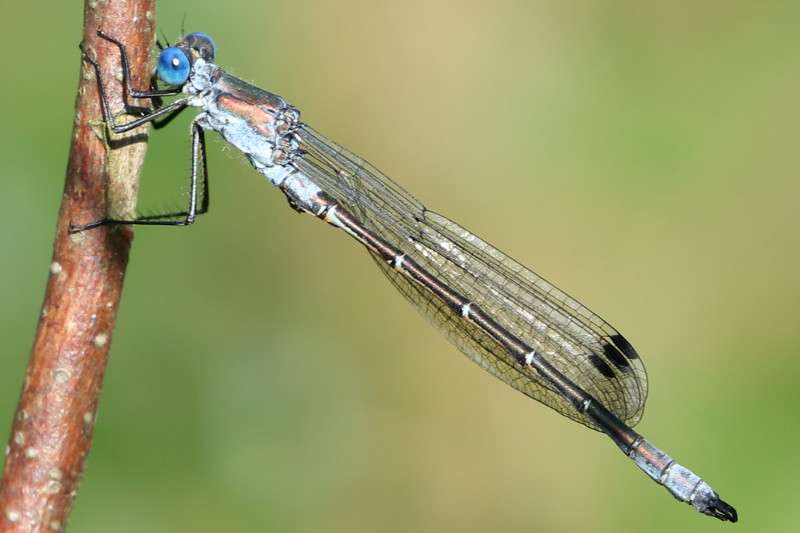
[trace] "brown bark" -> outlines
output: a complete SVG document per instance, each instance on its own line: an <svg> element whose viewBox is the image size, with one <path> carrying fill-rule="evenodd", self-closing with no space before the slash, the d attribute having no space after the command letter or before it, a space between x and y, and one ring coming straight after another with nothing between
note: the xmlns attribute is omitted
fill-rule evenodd
<svg viewBox="0 0 800 533"><path fill-rule="evenodd" d="M112 337L132 236L132 227L106 226L70 235L68 226L101 219L108 210L128 210L134 205L139 171L146 148L146 128L138 129L124 139L110 139L103 124L95 72L86 62L82 62L73 134L63 198L56 229L53 257L39 324L9 440L0 491L0 532L64 531L77 492L91 444L102 381ZM154 40L155 0L108 0L101 2L86 0L83 41L87 50L100 62L115 112L122 111L122 89L118 76L120 65L118 47L96 36L99 28L127 44L135 88L148 87L148 63Z"/></svg>

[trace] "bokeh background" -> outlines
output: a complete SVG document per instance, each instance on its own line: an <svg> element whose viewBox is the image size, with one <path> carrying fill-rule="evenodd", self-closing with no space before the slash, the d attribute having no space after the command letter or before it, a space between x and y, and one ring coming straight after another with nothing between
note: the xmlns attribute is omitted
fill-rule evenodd
<svg viewBox="0 0 800 533"><path fill-rule="evenodd" d="M571 293L619 328L645 357L652 390L640 432L710 482L741 513L740 525L727 525L697 514L650 481L605 438L533 402L482 372L423 322L348 236L287 208L285 198L213 134L208 137L213 196L211 212L189 228L138 228L91 455L70 527L77 532L274 531L301 532L516 531L791 531L800 529L798 440L800 347L800 213L800 96L800 2L663 2L453 1L225 1L162 2L157 27L173 41L183 27L215 37L222 67L295 103L312 126L370 160L432 208L453 218ZM81 2L55 2L44 11L23 3L4 3L0 203L0 439L6 440L43 297L68 150L80 61ZM189 161L188 118L153 135L143 185L144 211L178 204Z"/></svg>

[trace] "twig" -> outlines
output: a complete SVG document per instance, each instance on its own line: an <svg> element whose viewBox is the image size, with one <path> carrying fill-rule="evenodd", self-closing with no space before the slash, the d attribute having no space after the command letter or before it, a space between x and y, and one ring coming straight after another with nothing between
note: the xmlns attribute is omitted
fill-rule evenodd
<svg viewBox="0 0 800 533"><path fill-rule="evenodd" d="M133 233L130 227L103 227L71 235L68 226L102 218L108 209L129 210L135 202L139 171L146 148L146 135L137 130L133 137L108 141L103 124L95 72L82 61L73 134L64 194L57 224L53 258L38 329L14 419L0 489L0 532L64 531L77 492L91 444L97 407ZM119 49L96 35L99 28L127 43L134 83L139 88L148 86L147 64L154 41L155 0L87 0L84 10L84 45L102 64L114 110L122 111L122 87L119 82Z"/></svg>

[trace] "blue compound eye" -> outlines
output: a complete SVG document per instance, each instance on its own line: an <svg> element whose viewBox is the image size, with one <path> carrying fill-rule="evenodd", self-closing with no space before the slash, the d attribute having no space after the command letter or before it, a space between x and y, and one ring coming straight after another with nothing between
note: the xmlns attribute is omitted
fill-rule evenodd
<svg viewBox="0 0 800 533"><path fill-rule="evenodd" d="M195 32L186 36L184 42L188 44L191 49L196 51L201 58L208 62L213 61L216 54L216 47L212 38L205 33Z"/></svg>
<svg viewBox="0 0 800 533"><path fill-rule="evenodd" d="M158 78L168 85L173 86L180 86L184 84L188 78L190 70L190 63L188 58L183 51L175 47L170 47L161 51L158 58L157 67L157 72Z"/></svg>

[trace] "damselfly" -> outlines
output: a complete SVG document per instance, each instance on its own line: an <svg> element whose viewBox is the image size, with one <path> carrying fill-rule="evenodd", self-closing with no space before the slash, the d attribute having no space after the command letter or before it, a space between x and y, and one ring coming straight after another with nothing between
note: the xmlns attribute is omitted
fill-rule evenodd
<svg viewBox="0 0 800 533"><path fill-rule="evenodd" d="M99 35L119 47L124 80L131 96L160 102L160 97L180 94L184 97L125 124L117 124L110 107L98 62L82 47L85 59L95 67L108 126L118 134L193 106L203 111L192 121L192 165L189 207L185 213L126 220L111 217L71 228L77 232L105 224L187 225L208 208L208 193L203 130L214 130L245 154L254 167L284 192L292 208L317 217L341 229L363 244L386 276L411 303L456 346L480 366L519 391L574 420L608 435L645 473L675 496L705 514L727 521L737 522L737 513L708 484L630 428L640 420L647 394L647 379L643 363L630 343L613 327L573 298L454 222L430 210L369 163L318 133L300 120L300 113L282 98L229 75L214 64L215 43L205 34L193 33L160 53L155 74L171 89L133 90L125 45L101 31ZM198 173L202 173L203 184L198 184Z"/></svg>

